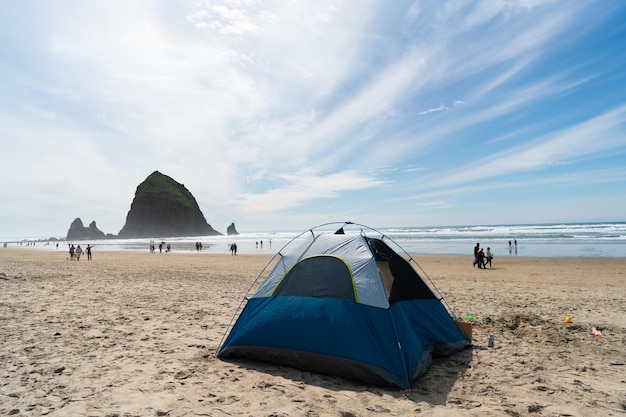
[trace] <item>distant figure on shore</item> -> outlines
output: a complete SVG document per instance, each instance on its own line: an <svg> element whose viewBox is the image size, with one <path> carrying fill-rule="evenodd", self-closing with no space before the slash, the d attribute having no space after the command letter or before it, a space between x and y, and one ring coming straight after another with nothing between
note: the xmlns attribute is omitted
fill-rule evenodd
<svg viewBox="0 0 626 417"><path fill-rule="evenodd" d="M80 259L81 254L82 256L83 251L80 245L78 245L75 250L75 254L74 255L76 260L79 261Z"/></svg>
<svg viewBox="0 0 626 417"><path fill-rule="evenodd" d="M479 269L486 269L485 262L485 256L484 252L482 248L481 247L478 251L476 259L477 264Z"/></svg>
<svg viewBox="0 0 626 417"><path fill-rule="evenodd" d="M510 255L513 254L513 249L515 253L517 256L517 241L515 238L512 242L510 239L508 243L509 245L509 253Z"/></svg>
<svg viewBox="0 0 626 417"><path fill-rule="evenodd" d="M236 243L232 243L230 247L231 255L236 255L237 253L237 245Z"/></svg>
<svg viewBox="0 0 626 417"><path fill-rule="evenodd" d="M71 244L69 250L69 260L74 260L75 248L73 244Z"/></svg>
<svg viewBox="0 0 626 417"><path fill-rule="evenodd" d="M86 250L88 262L92 260L92 246L89 244L88 244Z"/></svg>
<svg viewBox="0 0 626 417"><path fill-rule="evenodd" d="M478 252L480 248L480 244L478 243L477 243L474 248L473 252L474 256L473 266L475 267L477 263Z"/></svg>
<svg viewBox="0 0 626 417"><path fill-rule="evenodd" d="M490 247L487 247L486 253L485 256L485 268L488 263L491 269L492 267L492 263L493 255L490 249Z"/></svg>
<svg viewBox="0 0 626 417"><path fill-rule="evenodd" d="M485 268L484 261L484 254L482 248L480 248L480 244L478 242L474 248L474 259L473 264L474 268L477 264L480 269L484 269Z"/></svg>

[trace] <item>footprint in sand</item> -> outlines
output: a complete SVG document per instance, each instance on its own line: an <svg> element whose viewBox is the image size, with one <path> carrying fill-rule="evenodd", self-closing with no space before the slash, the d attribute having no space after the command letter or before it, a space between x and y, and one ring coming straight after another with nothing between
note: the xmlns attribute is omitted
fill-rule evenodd
<svg viewBox="0 0 626 417"><path fill-rule="evenodd" d="M369 411L370 411L378 413L390 413L391 411L391 410L382 406L377 404L378 405L373 406L369 406L365 408Z"/></svg>
<svg viewBox="0 0 626 417"><path fill-rule="evenodd" d="M270 388L282 394L286 394L286 389L284 389L285 387L281 385L277 385L270 382L265 381L261 381L253 386L253 388L255 388L263 390L270 389Z"/></svg>
<svg viewBox="0 0 626 417"><path fill-rule="evenodd" d="M240 397L233 395L229 395L231 396L221 397L217 398L214 402L225 405L230 405L236 403L240 401Z"/></svg>
<svg viewBox="0 0 626 417"><path fill-rule="evenodd" d="M326 400L330 403L335 403L337 402L336 398L329 394L324 394L323 397Z"/></svg>

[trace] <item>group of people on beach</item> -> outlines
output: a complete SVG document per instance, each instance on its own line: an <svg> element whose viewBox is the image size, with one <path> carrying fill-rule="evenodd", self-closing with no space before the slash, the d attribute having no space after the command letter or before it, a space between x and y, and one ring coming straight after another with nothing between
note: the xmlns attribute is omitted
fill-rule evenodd
<svg viewBox="0 0 626 417"><path fill-rule="evenodd" d="M256 241L256 248L258 249L260 245L261 250L262 248L263 250L263 240L259 240L261 241ZM270 240L269 240L269 246L271 250L272 241Z"/></svg>
<svg viewBox="0 0 626 417"><path fill-rule="evenodd" d="M477 264L479 269L486 269L486 265L489 264L489 267L492 268L492 264L493 254L488 246L485 253L478 242L474 248L474 258L473 265L475 268Z"/></svg>
<svg viewBox="0 0 626 417"><path fill-rule="evenodd" d="M87 258L89 261L92 260L92 249L94 247L89 244L87 246L84 252L80 245L76 246L75 248L73 244L70 244L69 249L69 260L74 260L79 261L83 253L87 253Z"/></svg>
<svg viewBox="0 0 626 417"><path fill-rule="evenodd" d="M163 241L158 245L159 251L161 254L165 248L166 253L171 251L171 246L169 243L167 244ZM150 248L150 253L155 253L156 249L156 247L154 241L150 241L150 245L149 250Z"/></svg>

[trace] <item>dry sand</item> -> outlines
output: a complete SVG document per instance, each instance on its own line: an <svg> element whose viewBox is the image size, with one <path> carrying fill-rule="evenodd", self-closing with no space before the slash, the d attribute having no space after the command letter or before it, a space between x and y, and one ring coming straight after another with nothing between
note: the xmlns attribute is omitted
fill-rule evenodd
<svg viewBox="0 0 626 417"><path fill-rule="evenodd" d="M128 251L94 252L94 260L68 261L64 251L55 252L24 248L0 249L0 270L10 277L0 280L0 362L0 415L99 416L381 416L624 416L626 408L626 259L544 259L497 257L491 270L473 269L469 256L415 256L458 316L474 315L473 347L448 358L437 359L411 391L374 387L288 368L252 362L225 362L213 356L234 313L248 287L269 259L270 255L225 255L184 253L154 254ZM486 347L489 331L495 334L495 348ZM589 334L593 326L602 332L602 338ZM565 316L572 317L572 323L564 323Z"/></svg>

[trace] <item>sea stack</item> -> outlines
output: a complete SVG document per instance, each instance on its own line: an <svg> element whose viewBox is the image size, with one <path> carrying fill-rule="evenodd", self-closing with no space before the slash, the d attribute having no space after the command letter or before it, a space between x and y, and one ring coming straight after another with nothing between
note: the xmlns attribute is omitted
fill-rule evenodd
<svg viewBox="0 0 626 417"><path fill-rule="evenodd" d="M222 235L208 224L195 199L186 187L170 177L157 171L151 174L138 186L124 225L117 237L125 238L168 237L193 236Z"/></svg>
<svg viewBox="0 0 626 417"><path fill-rule="evenodd" d="M95 221L92 221L88 227L84 227L81 218L76 218L71 224L69 229L67 233L66 240L79 240L100 239L105 239L105 234L97 228Z"/></svg>
<svg viewBox="0 0 626 417"><path fill-rule="evenodd" d="M234 222L230 225L228 226L227 231L227 235L237 235L239 234L236 229Z"/></svg>

